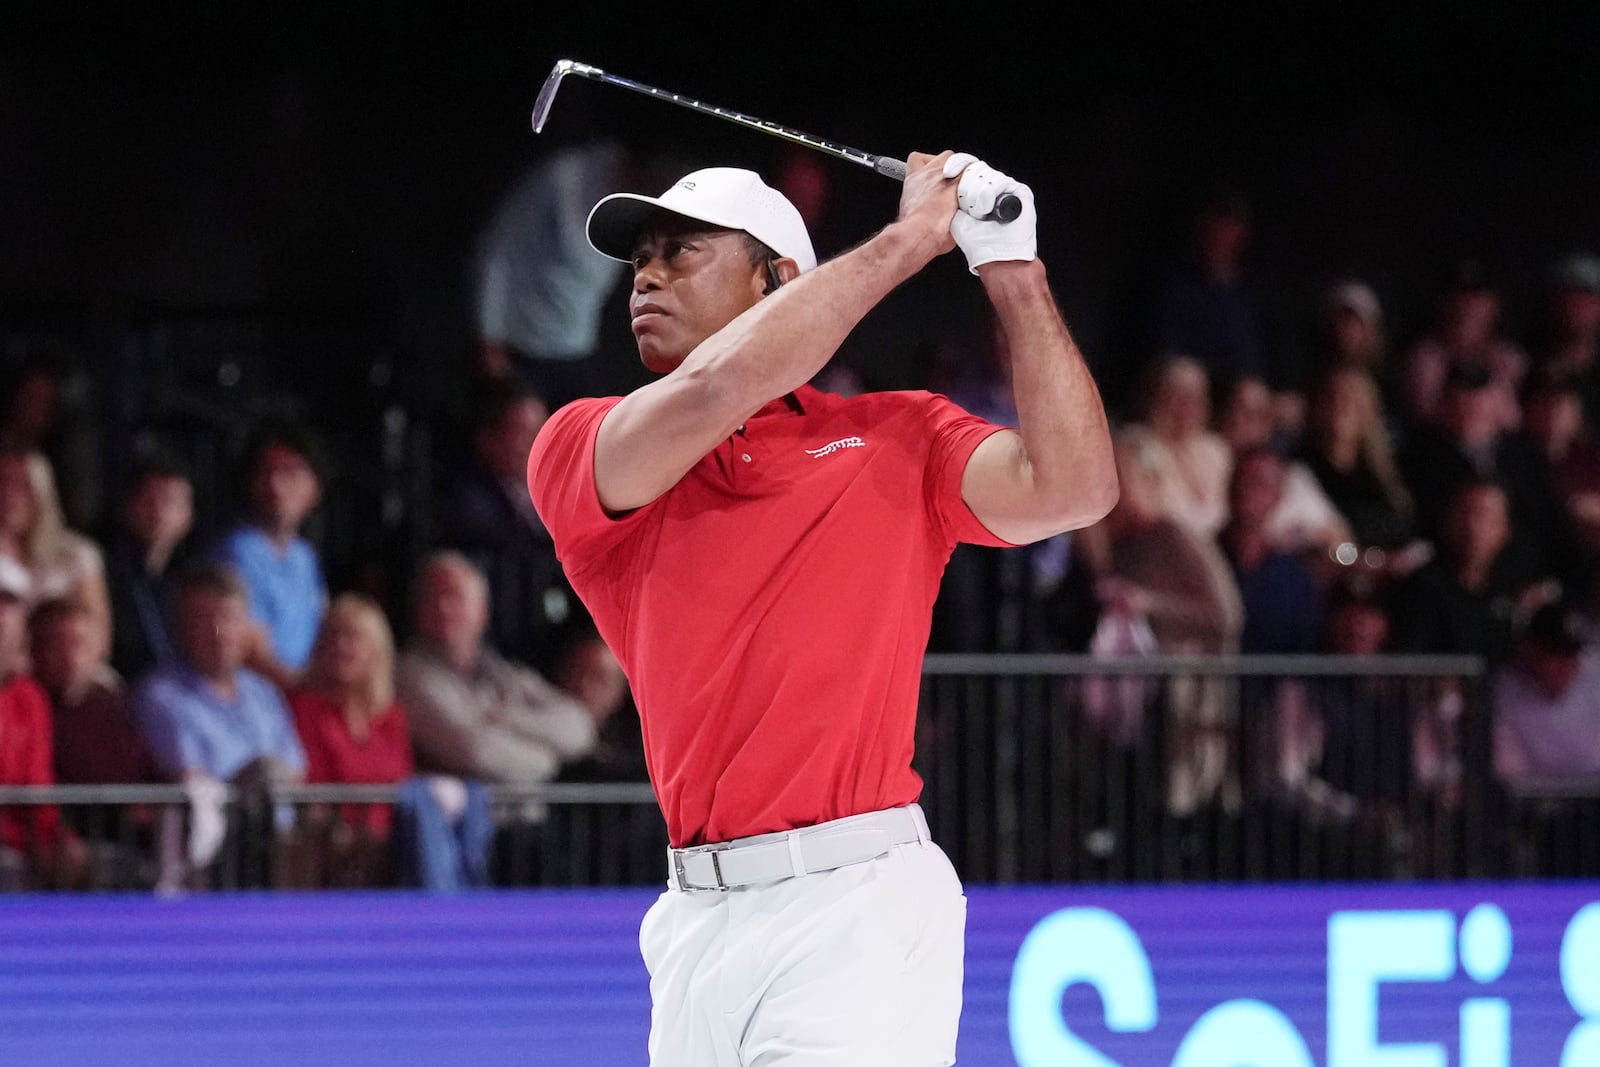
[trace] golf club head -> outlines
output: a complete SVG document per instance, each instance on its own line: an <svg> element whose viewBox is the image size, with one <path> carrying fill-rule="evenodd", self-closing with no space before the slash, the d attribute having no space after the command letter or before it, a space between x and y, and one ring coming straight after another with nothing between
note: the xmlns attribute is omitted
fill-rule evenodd
<svg viewBox="0 0 1600 1067"><path fill-rule="evenodd" d="M555 63L551 72L543 84L537 96L532 115L532 129L536 134L541 131L547 120L562 79L570 72L592 77L603 73L596 68L568 59L560 59Z"/></svg>

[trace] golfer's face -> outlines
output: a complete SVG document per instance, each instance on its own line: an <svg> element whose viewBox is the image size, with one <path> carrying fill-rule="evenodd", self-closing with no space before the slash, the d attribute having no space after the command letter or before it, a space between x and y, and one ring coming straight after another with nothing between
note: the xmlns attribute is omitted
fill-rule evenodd
<svg viewBox="0 0 1600 1067"><path fill-rule="evenodd" d="M663 216L645 227L632 255L634 278L630 305L632 328L643 363L653 371L666 372L677 366L694 348L760 299L765 289L765 272L751 263L744 237L740 233L673 216Z"/></svg>

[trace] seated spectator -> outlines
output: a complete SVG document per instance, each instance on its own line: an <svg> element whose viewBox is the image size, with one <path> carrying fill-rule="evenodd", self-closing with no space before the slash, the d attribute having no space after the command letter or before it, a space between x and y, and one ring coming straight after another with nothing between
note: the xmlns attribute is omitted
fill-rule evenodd
<svg viewBox="0 0 1600 1067"><path fill-rule="evenodd" d="M1307 431L1300 456L1341 516L1348 522L1353 540L1360 546L1394 550L1413 543L1417 534L1412 496L1401 477L1375 380L1367 372L1341 367L1322 376L1312 389Z"/></svg>
<svg viewBox="0 0 1600 1067"><path fill-rule="evenodd" d="M174 780L207 779L254 787L302 780L307 760L280 691L271 681L245 667L252 637L248 591L239 577L223 564L205 563L189 567L179 577L174 590L172 628L176 643L177 659L147 675L135 692L135 708L141 727L164 774Z"/></svg>
<svg viewBox="0 0 1600 1067"><path fill-rule="evenodd" d="M104 649L97 644L93 620L85 606L70 598L47 601L32 612L30 623L34 675L48 696L52 713L54 740L53 766L57 782L76 784L149 783L164 780L135 717L124 681L104 658Z"/></svg>
<svg viewBox="0 0 1600 1067"><path fill-rule="evenodd" d="M1420 803L1446 784L1446 769L1458 759L1452 725L1429 713L1414 679L1371 675L1322 677L1285 682L1278 690L1263 769L1271 778L1267 788L1310 827L1338 833L1335 846L1315 850L1332 866L1314 873L1324 876L1394 877L1406 873L1411 860L1413 826ZM1385 604L1341 585L1335 589L1319 649L1342 656L1369 657L1389 652L1389 626ZM1307 871L1274 872L1283 877L1306 876Z"/></svg>
<svg viewBox="0 0 1600 1067"><path fill-rule="evenodd" d="M248 665L286 691L294 686L309 656L326 602L326 585L317 551L302 535L302 529L321 498L322 479L317 451L306 433L292 425L271 423L258 428L246 449L240 477L247 494L247 516L219 541L214 556L241 576L248 594L249 614L258 626L249 651Z"/></svg>
<svg viewBox="0 0 1600 1067"><path fill-rule="evenodd" d="M102 444L96 414L92 407L91 378L78 358L65 350L30 353L12 372L0 403L0 447L43 454L56 478L65 523L77 530L97 529L100 510Z"/></svg>
<svg viewBox="0 0 1600 1067"><path fill-rule="evenodd" d="M1204 368L1193 359L1177 355L1157 363L1148 374L1140 396L1140 421L1126 427L1121 436L1121 446L1134 452L1141 467L1153 480L1160 512L1194 534L1210 540L1227 521L1227 485L1232 461L1226 442L1208 429L1210 414L1209 384Z"/></svg>
<svg viewBox="0 0 1600 1067"><path fill-rule="evenodd" d="M1240 375L1265 375L1270 367L1267 323L1261 300L1250 279L1246 259L1253 229L1247 200L1234 190L1219 190L1206 198L1192 217L1188 254L1165 269L1146 317L1152 338L1147 352L1190 352L1211 379L1224 386Z"/></svg>
<svg viewBox="0 0 1600 1067"><path fill-rule="evenodd" d="M433 553L422 566L415 601L415 635L399 661L396 689L409 714L417 762L422 769L494 783L535 784L554 778L564 762L585 756L595 745L596 728L590 710L529 668L508 661L485 644L488 616L488 587L484 574L462 555L447 550Z"/></svg>
<svg viewBox="0 0 1600 1067"><path fill-rule="evenodd" d="M527 487L527 460L535 437L550 414L542 398L528 387L505 387L493 393L479 410L470 459L449 479L437 504L437 543L465 554L488 576L491 591L489 640L500 654L540 667L547 666L556 632L578 605L555 554L553 542L533 507Z"/></svg>
<svg viewBox="0 0 1600 1067"><path fill-rule="evenodd" d="M0 574L0 786L47 786L55 783L52 767L52 733L48 697L28 673L27 616L23 585ZM84 867L83 844L64 829L57 807L46 805L0 808L0 890L15 890L70 883Z"/></svg>
<svg viewBox="0 0 1600 1067"><path fill-rule="evenodd" d="M94 621L98 640L107 647L110 639L110 608L103 556L97 543L65 526L49 461L40 453L0 448L0 558L3 566L20 567L27 580L26 601L30 607L56 597L71 596L85 605Z"/></svg>
<svg viewBox="0 0 1600 1067"><path fill-rule="evenodd" d="M1408 483L1416 497L1421 530L1425 537L1437 541L1444 537L1444 508L1462 486L1486 479L1498 482L1506 493L1510 519L1520 538L1532 548L1538 566L1553 572L1571 565L1572 539L1570 528L1554 488L1537 455L1521 437L1505 430L1500 412L1503 401L1489 372L1478 365L1468 364L1453 367L1446 382L1437 420L1410 435L1402 460Z"/></svg>
<svg viewBox="0 0 1600 1067"><path fill-rule="evenodd" d="M1517 398L1529 362L1521 347L1500 332L1501 298L1480 263L1465 260L1456 265L1439 300L1436 318L1431 328L1408 352L1402 371L1401 398L1404 416L1414 427L1430 424L1445 414L1445 396L1450 375L1467 367L1482 373L1488 421L1496 430L1513 431L1521 424Z"/></svg>
<svg viewBox="0 0 1600 1067"><path fill-rule="evenodd" d="M1400 652L1479 655L1495 665L1508 653L1513 627L1554 595L1552 584L1545 579L1511 519L1505 489L1492 481L1474 481L1458 487L1445 509L1439 555L1397 588L1395 645Z"/></svg>
<svg viewBox="0 0 1600 1067"><path fill-rule="evenodd" d="M154 458L142 464L134 476L119 507L105 553L112 620L111 665L126 679L135 681L157 664L169 662L174 656L171 637L167 629L165 578L181 560L194 518L193 487L188 475L172 461Z"/></svg>
<svg viewBox="0 0 1600 1067"><path fill-rule="evenodd" d="M1382 306L1377 295L1371 287L1359 279L1344 279L1330 286L1323 293L1319 309L1314 347L1318 374L1323 375L1336 371L1345 370L1368 376L1374 380L1382 380L1385 376L1388 345Z"/></svg>
<svg viewBox="0 0 1600 1067"><path fill-rule="evenodd" d="M1351 539L1351 530L1310 469L1298 460L1285 460L1281 500L1266 521L1265 532L1272 547L1286 552L1327 551ZM1269 449L1281 457L1285 451L1275 433L1272 393L1260 378L1247 377L1238 379L1230 390L1222 413L1220 432L1235 458L1258 449Z"/></svg>
<svg viewBox="0 0 1600 1067"><path fill-rule="evenodd" d="M1550 298L1537 349L1539 371L1547 377L1571 380L1576 384L1584 401L1587 420L1593 422L1600 417L1600 257L1587 253L1577 253L1564 259L1557 265L1550 278Z"/></svg>
<svg viewBox="0 0 1600 1067"><path fill-rule="evenodd" d="M1223 557L1212 541L1198 537L1162 512L1157 473L1146 464L1146 453L1122 445L1116 451L1122 494L1107 519L1084 532L1090 553L1101 558L1102 576L1096 589L1102 603L1102 626L1135 623L1148 627L1157 651L1173 654L1221 654L1236 651L1241 613L1238 593ZM1238 784L1229 754L1232 713L1221 678L1176 678L1166 688L1167 803L1174 815L1185 816L1214 799L1236 800ZM1100 731L1114 742L1127 746L1143 733L1144 685L1133 695L1124 688L1107 694L1107 686L1085 685L1085 709Z"/></svg>
<svg viewBox="0 0 1600 1067"><path fill-rule="evenodd" d="M1313 651L1321 630L1322 595L1312 575L1293 555L1275 547L1268 533L1268 522L1281 503L1285 474L1283 462L1267 448L1258 448L1236 457L1230 489L1230 522L1218 538L1230 564L1243 604L1243 623L1238 650L1244 654L1298 654Z"/></svg>
<svg viewBox="0 0 1600 1067"><path fill-rule="evenodd" d="M1600 447L1587 426L1583 403L1576 380L1538 376L1530 384L1525 397L1524 436L1538 455L1572 526L1577 548L1591 568L1600 562Z"/></svg>
<svg viewBox="0 0 1600 1067"><path fill-rule="evenodd" d="M301 685L288 695L296 729L306 754L308 783L398 783L413 775L415 767L406 712L394 698L394 651L391 631L380 607L364 595L348 593L335 598L324 617ZM382 837L389 829L389 810L375 804L353 814L367 831Z"/></svg>
<svg viewBox="0 0 1600 1067"><path fill-rule="evenodd" d="M487 884L487 855L493 827L486 793L480 785L449 779L417 779L406 712L394 697L395 650L391 630L380 606L364 595L347 593L334 599L325 615L301 686L289 696L297 731L306 749L309 782L345 784L393 783L402 785L393 813L387 805L347 805L320 843L318 860L325 869L317 884L372 885L394 878L404 885L440 890Z"/></svg>
<svg viewBox="0 0 1600 1067"><path fill-rule="evenodd" d="M597 741L590 755L563 767L561 778L571 781L644 781L648 780L639 717L633 703L629 684L619 661L588 620L571 626L558 645L551 680L586 706L595 724Z"/></svg>
<svg viewBox="0 0 1600 1067"><path fill-rule="evenodd" d="M1536 612L1514 642L1512 655L1494 682L1494 767L1501 780L1512 785L1531 780L1570 777L1600 779L1600 651L1584 642L1580 630L1564 604L1555 601Z"/></svg>

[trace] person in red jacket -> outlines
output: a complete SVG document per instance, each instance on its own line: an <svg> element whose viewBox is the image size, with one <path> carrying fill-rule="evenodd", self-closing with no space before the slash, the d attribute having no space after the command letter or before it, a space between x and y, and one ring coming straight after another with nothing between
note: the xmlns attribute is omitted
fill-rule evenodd
<svg viewBox="0 0 1600 1067"><path fill-rule="evenodd" d="M0 568L0 786L42 786L54 784L52 727L49 701L43 689L29 676L27 612L20 583L5 581L6 570ZM83 844L64 829L58 808L46 804L0 808L0 890L70 882L83 867L85 859Z"/></svg>

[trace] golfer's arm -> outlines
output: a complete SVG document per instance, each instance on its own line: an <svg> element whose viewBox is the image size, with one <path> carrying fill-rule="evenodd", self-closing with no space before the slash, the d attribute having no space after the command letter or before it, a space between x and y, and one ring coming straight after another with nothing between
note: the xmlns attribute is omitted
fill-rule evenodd
<svg viewBox="0 0 1600 1067"><path fill-rule="evenodd" d="M962 477L963 499L991 533L1014 544L1026 544L1099 521L1117 501L1118 483L1106 415L1096 386L1058 310L1040 261L999 262L980 267L980 275L1011 351L1014 395L1019 417L1019 429L990 435L971 455Z"/></svg>
<svg viewBox="0 0 1600 1067"><path fill-rule="evenodd" d="M764 404L804 384L821 369L867 312L941 250L898 221L851 251L785 284L700 344L676 370L626 396L603 418L595 444L595 478L600 501L609 512L620 513L646 505L670 489L688 470Z"/></svg>

